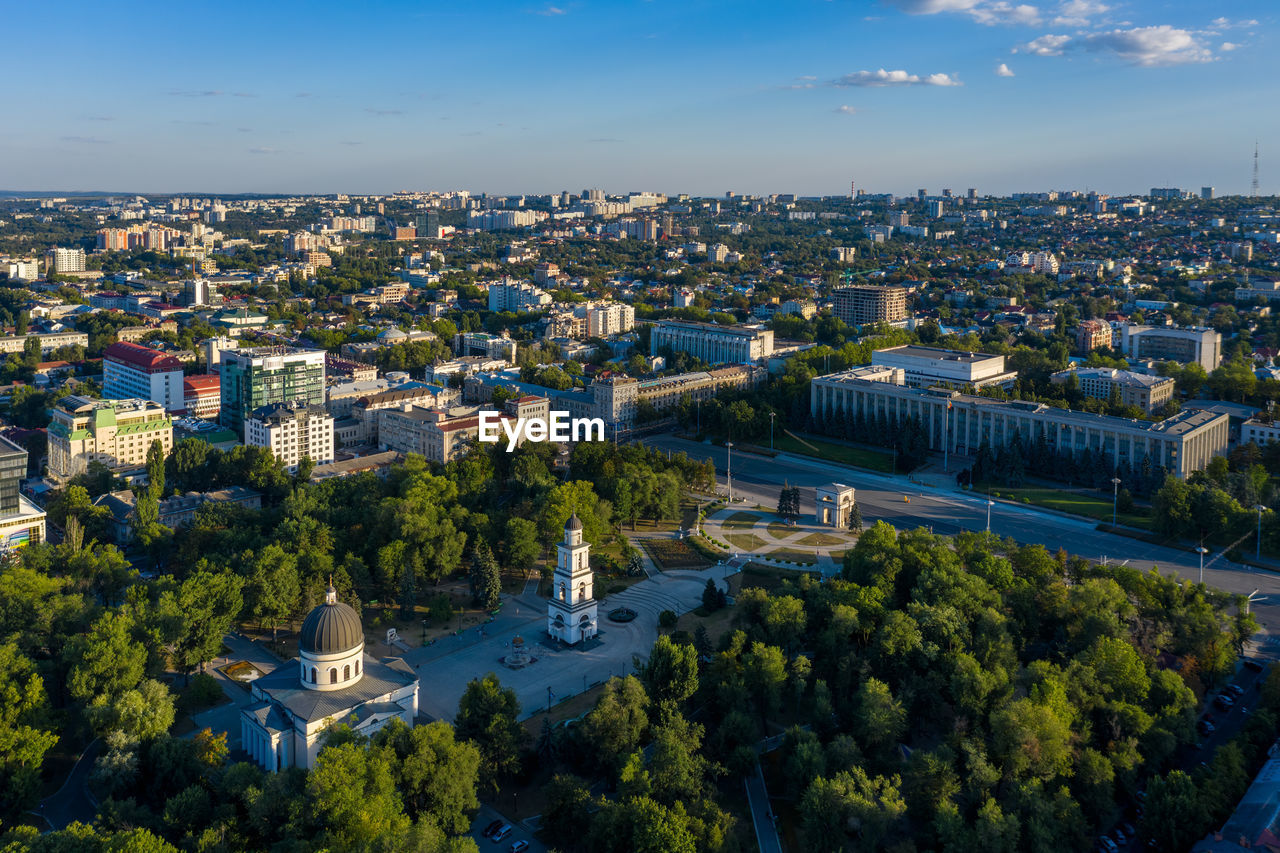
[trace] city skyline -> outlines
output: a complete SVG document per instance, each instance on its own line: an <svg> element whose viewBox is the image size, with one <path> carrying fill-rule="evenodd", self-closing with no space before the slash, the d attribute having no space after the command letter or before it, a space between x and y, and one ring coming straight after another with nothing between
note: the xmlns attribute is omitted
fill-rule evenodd
<svg viewBox="0 0 1280 853"><path fill-rule="evenodd" d="M1265 108L1280 88L1267 64L1276 29L1273 10L1261 2L1240 2L1224 17L1193 3L1107 3L1091 0L1020 4L998 0L886 0L882 2L726 3L490 3L483 9L387 3L371 11L337 4L259 8L230 4L219 16L198 20L173 12L127 17L84 3L61 8L58 21L45 8L23 7L9 12L15 32L49 32L73 17L56 43L19 39L12 50L17 66L34 69L10 115L26 117L0 130L0 190L165 193L363 193L460 188L493 193L544 193L598 186L610 191L840 195L850 186L908 196L918 187L997 194L1048 189L1144 192L1152 186L1215 187L1220 195L1249 193L1255 140L1261 149L1263 195L1277 192L1268 144L1279 120Z"/></svg>

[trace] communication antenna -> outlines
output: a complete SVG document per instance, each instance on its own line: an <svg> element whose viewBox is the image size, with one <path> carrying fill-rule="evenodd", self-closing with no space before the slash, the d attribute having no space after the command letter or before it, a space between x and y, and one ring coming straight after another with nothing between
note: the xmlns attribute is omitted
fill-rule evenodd
<svg viewBox="0 0 1280 853"><path fill-rule="evenodd" d="M1253 161L1253 168L1251 188L1251 197L1256 199L1259 195L1259 167L1258 144L1255 139L1255 151Z"/></svg>

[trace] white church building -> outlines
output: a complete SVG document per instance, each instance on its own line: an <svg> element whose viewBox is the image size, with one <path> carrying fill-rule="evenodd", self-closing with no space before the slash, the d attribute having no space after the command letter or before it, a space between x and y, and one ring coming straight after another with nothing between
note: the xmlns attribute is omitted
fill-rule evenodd
<svg viewBox="0 0 1280 853"><path fill-rule="evenodd" d="M590 545L583 541L582 525L575 512L566 523L564 540L557 544L558 559L553 578L553 594L548 606L548 634L570 645L595 636L598 630L597 604L593 596L593 577L588 558Z"/></svg>
<svg viewBox="0 0 1280 853"><path fill-rule="evenodd" d="M396 717L413 727L418 710L419 680L411 667L399 658L376 659L364 653L364 636L360 619L353 608L338 601L335 588L328 587L325 603L314 608L304 621L299 638L300 658L284 663L251 683L253 703L241 711L242 745L254 761L271 773L290 767L312 768L320 748L321 735L331 725L343 723L368 736Z"/></svg>

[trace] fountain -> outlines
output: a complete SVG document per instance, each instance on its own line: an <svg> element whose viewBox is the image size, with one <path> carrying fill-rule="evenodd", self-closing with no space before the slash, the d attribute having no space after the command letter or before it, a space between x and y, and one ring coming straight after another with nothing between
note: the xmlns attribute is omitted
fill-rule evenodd
<svg viewBox="0 0 1280 853"><path fill-rule="evenodd" d="M521 637L517 636L512 639L511 644L511 652L502 658L502 663L509 668L514 669L520 669L535 662L525 645L525 640Z"/></svg>

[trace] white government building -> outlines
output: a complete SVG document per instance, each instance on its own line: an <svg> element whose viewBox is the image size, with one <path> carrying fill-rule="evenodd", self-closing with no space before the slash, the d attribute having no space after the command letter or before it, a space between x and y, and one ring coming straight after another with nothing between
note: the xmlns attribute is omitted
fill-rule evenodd
<svg viewBox="0 0 1280 853"><path fill-rule="evenodd" d="M558 559L553 578L553 595L548 605L548 633L554 638L571 645L595 636L598 630L597 604L593 596L593 577L588 558L590 545L583 541L582 523L574 512L566 524L564 540L557 545Z"/></svg>
<svg viewBox="0 0 1280 853"><path fill-rule="evenodd" d="M313 768L324 731L332 725L345 723L362 735L371 735L395 718L413 727L418 711L419 679L410 666L399 658L375 659L365 653L363 627L354 609L338 601L335 588L328 587L325 603L312 610L303 623L299 640L300 658L284 663L251 683L252 704L241 711L242 745L254 761L271 773L290 767Z"/></svg>

